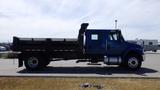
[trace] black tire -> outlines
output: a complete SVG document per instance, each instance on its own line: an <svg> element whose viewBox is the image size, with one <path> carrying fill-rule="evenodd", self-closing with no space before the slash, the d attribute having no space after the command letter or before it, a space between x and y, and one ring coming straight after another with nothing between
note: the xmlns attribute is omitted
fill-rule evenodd
<svg viewBox="0 0 160 90"><path fill-rule="evenodd" d="M25 61L24 61L26 69L30 71L34 71L44 68L44 64L42 59L40 57L36 56L30 56L26 57Z"/></svg>
<svg viewBox="0 0 160 90"><path fill-rule="evenodd" d="M125 66L130 70L131 70L135 71L140 69L142 64L142 61L140 56L135 54L131 54L133 55L129 55L126 57Z"/></svg>

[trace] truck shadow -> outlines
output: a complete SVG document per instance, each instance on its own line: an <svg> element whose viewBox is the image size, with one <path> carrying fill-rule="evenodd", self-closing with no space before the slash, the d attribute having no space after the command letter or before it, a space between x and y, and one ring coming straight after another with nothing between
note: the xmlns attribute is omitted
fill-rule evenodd
<svg viewBox="0 0 160 90"><path fill-rule="evenodd" d="M78 74L76 75L80 74L78 75L83 74L94 74L105 75L120 74L134 74L144 76L148 76L145 74L150 73L154 73L158 72L158 71L151 69L142 67L140 70L136 71L131 71L121 67L48 67L40 71L29 71L25 69L22 70L17 73L24 74Z"/></svg>

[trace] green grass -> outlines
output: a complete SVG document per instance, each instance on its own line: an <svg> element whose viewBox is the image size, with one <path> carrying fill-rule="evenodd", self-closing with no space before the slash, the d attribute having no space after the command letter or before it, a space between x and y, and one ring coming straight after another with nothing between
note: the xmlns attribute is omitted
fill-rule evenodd
<svg viewBox="0 0 160 90"><path fill-rule="evenodd" d="M97 90L97 89L93 87L89 88L85 88L85 89L79 86L83 83L90 83L96 85L100 85L104 86L103 90L160 90L160 79L132 79L128 78L123 79L117 78L50 78L52 77L48 78L42 77L43 78L37 77L39 78L33 77L1 77L0 80L0 90Z"/></svg>

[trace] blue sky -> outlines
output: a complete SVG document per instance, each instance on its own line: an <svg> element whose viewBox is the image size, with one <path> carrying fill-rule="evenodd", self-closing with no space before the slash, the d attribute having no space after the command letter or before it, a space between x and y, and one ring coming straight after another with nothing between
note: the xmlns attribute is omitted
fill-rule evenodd
<svg viewBox="0 0 160 90"><path fill-rule="evenodd" d="M118 21L118 26L122 31L123 34L126 39L133 39L137 38L142 39L160 39L160 4L160 0L0 0L0 42L8 41L12 41L12 36L27 37L41 37L45 38L47 37L56 38L54 37L61 38L59 37L68 38L77 38L79 28L81 23L86 22L90 23L89 28L96 28L107 29L114 28L114 20L117 19Z"/></svg>

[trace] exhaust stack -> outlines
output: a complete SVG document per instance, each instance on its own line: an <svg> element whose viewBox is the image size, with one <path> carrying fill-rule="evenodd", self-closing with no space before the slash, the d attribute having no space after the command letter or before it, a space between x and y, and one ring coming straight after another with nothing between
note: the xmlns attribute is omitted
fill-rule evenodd
<svg viewBox="0 0 160 90"><path fill-rule="evenodd" d="M81 49L83 49L83 46L84 34L89 24L90 23L82 23L81 26L80 31L79 29L78 41L80 45Z"/></svg>

